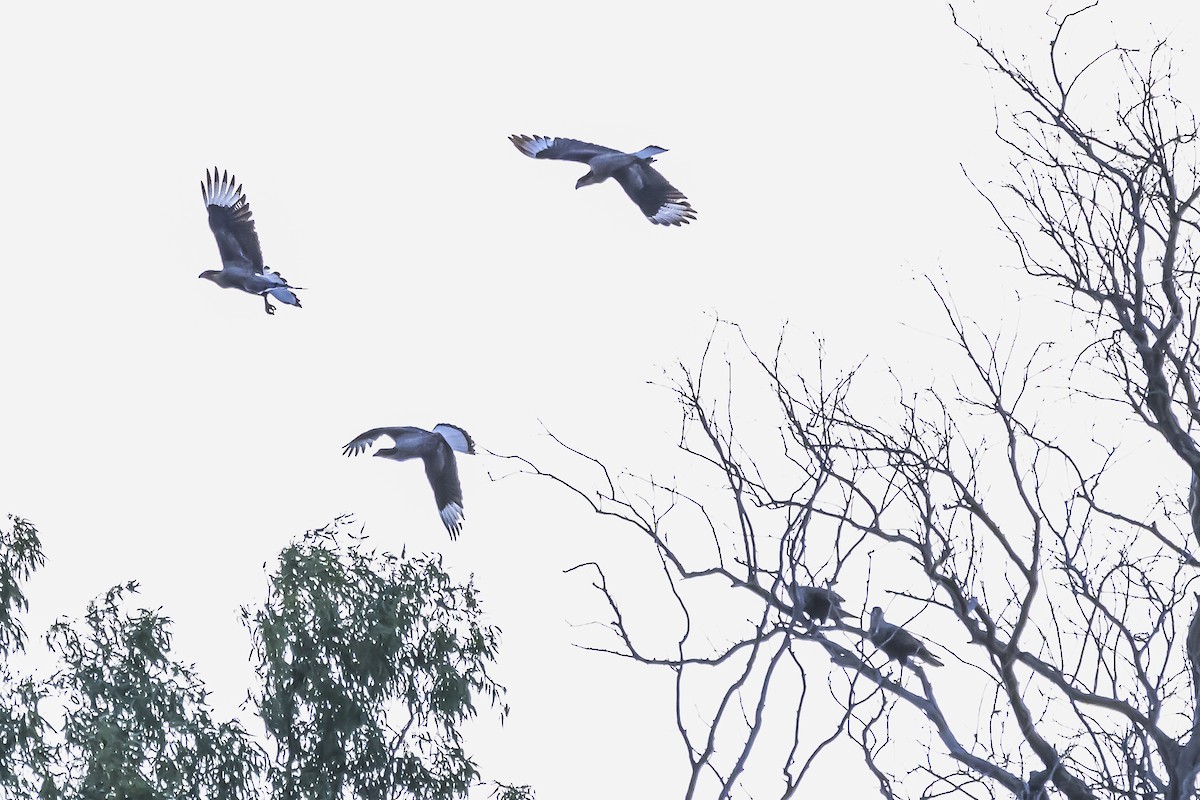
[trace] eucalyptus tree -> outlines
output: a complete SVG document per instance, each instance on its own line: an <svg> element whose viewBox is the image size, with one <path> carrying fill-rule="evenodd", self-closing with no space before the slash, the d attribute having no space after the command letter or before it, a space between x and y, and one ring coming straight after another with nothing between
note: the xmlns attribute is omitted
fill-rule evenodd
<svg viewBox="0 0 1200 800"><path fill-rule="evenodd" d="M498 652L499 630L481 623L482 608L472 584L455 584L441 566L440 556L399 557L367 550L365 544L330 527L313 532L282 552L264 605L245 611L263 686L253 699L267 730L275 754L269 776L276 798L462 798L479 779L479 771L465 750L459 725L477 712L476 699L484 699L507 715L502 688L486 672Z"/></svg>
<svg viewBox="0 0 1200 800"><path fill-rule="evenodd" d="M19 615L28 610L29 604L23 585L46 560L35 527L27 520L8 514L7 526L0 526L0 796L34 796L40 787L38 777L47 775L50 756L46 740L47 728L39 709L42 693L34 681L14 673L10 667L12 658L26 649L27 634Z"/></svg>
<svg viewBox="0 0 1200 800"><path fill-rule="evenodd" d="M45 639L59 666L49 677L16 674L9 657L26 648L27 636L18 615L29 606L23 583L45 562L36 528L23 519L10 517L10 530L0 529L0 797L238 800L242 798L320 799L463 798L473 789L511 800L532 799L532 788L484 780L466 751L460 727L482 700L505 716L504 691L487 673L497 654L499 630L481 623L482 608L473 585L453 582L437 556L398 557L370 550L345 517L309 533L285 549L270 575L264 603L243 608L243 622L250 632L259 685L249 692L253 715L246 721L216 719L199 673L172 657L172 622L162 611L131 607L136 581L118 585L90 604L82 619L55 622Z"/></svg>

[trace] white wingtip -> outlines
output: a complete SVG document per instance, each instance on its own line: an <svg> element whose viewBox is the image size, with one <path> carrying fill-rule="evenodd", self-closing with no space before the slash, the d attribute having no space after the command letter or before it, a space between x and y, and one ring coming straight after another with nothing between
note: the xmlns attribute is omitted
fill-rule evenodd
<svg viewBox="0 0 1200 800"><path fill-rule="evenodd" d="M462 507L456 503L451 503L440 510L440 516L443 523L449 532L453 540L461 531L465 516Z"/></svg>
<svg viewBox="0 0 1200 800"><path fill-rule="evenodd" d="M677 225L688 224L695 219L696 213L688 201L681 199L677 200L670 200L662 205L654 215L646 217L651 223L663 225Z"/></svg>
<svg viewBox="0 0 1200 800"><path fill-rule="evenodd" d="M220 174L215 167L210 179L208 172L206 170L207 189L202 182L202 188L206 188L205 195L206 205L233 208L243 197L241 190L241 186L236 184L236 176L229 176L228 173Z"/></svg>
<svg viewBox="0 0 1200 800"><path fill-rule="evenodd" d="M532 158L536 158L538 153L551 147L555 141L555 137L549 137L537 135L532 136L522 135L513 135L508 138L522 153Z"/></svg>

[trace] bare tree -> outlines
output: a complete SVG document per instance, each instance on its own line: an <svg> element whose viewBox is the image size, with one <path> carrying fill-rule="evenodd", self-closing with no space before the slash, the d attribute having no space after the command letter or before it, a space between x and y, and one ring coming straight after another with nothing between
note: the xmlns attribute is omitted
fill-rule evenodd
<svg viewBox="0 0 1200 800"><path fill-rule="evenodd" d="M1200 769L1200 625L1196 590L1200 528L1200 375L1196 265L1200 227L1196 121L1171 91L1171 52L1162 42L1144 53L1115 46L1077 63L1063 55L1062 41L1080 29L1082 9L1056 21L1043 76L959 25L1014 99L998 117L996 136L1011 154L1011 175L999 191L981 192L1034 283L1050 284L1061 303L1063 329L1080 316L1091 341L1064 360L1051 347L989 334L963 319L945 291L936 288L957 357L944 387L909 393L896 386L889 411L877 416L878 392L860 399L861 370L792 369L783 336L772 352L751 345L735 325L721 323L698 365L680 367L673 385L682 413L681 451L703 468L688 489L635 479L558 440L576 459L550 473L521 457L525 470L553 479L649 542L662 563L663 602L630 604L609 587L613 564L579 564L608 602L613 641L588 646L673 672L677 726L691 773L685 796L795 796L824 753L855 747L882 796L1193 798ZM778 425L745 419L753 391L765 391L778 411ZM1140 432L1155 469L1133 469L1120 447ZM1065 414L1084 421L1076 431L1054 425ZM838 593L817 606L810 588ZM575 466L596 471L587 477L564 477ZM869 627L860 609L881 606ZM731 346L736 354L719 359L717 344Z"/></svg>

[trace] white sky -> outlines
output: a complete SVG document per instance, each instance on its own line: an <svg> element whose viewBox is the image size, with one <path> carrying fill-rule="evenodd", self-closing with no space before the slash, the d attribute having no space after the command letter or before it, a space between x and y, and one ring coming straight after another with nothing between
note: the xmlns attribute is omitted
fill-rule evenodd
<svg viewBox="0 0 1200 800"><path fill-rule="evenodd" d="M1015 290L1028 291L983 204L960 174L961 162L982 182L1004 179L1005 154L992 136L996 85L940 4L425 4L9 4L0 33L5 152L0 320L4 410L0 420L0 507L37 523L50 561L30 585L35 633L120 580L139 579L143 602L174 617L178 655L195 663L229 714L252 679L237 608L264 595L263 565L298 533L352 510L381 548L443 551L455 576L475 575L491 620L505 631L498 674L514 712L504 728L482 723L468 746L490 778L532 783L544 799L678 796L682 761L666 678L575 648L582 624L608 618L587 580L560 571L584 560L634 564L647 551L624 530L600 524L566 494L534 479L490 480L511 468L485 456L459 459L468 522L458 543L448 542L419 464L342 459L339 446L370 426L459 424L492 452L528 454L555 468L541 425L613 464L648 474L672 452L678 420L668 392L648 385L678 360L695 363L715 315L737 321L766 346L789 321L796 349L824 337L835 369L869 356L921 382L931 371L942 323L922 276L935 275L983 324L1015 323ZM613 182L575 192L582 165L527 160L505 140L510 133L568 136L631 151L653 143L670 149L657 164L700 212L686 229L652 227ZM267 263L304 288L304 307L266 316L258 299L196 279L219 262L197 185L213 163L236 173L252 204ZM1143 43L1165 33L1190 56L1200 20L1193 1L1098 9L1085 24L1092 41ZM1041 59L1045 2L964 4L960 16L992 40ZM637 572L616 579L636 606ZM1200 70L1186 57L1176 62L1195 87Z"/></svg>

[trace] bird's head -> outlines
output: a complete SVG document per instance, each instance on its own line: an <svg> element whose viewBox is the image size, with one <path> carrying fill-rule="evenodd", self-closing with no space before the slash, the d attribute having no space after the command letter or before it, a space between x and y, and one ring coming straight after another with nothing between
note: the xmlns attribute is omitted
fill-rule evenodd
<svg viewBox="0 0 1200 800"><path fill-rule="evenodd" d="M384 457L386 458L394 456L396 453L396 448L382 448L371 454L375 457Z"/></svg>
<svg viewBox="0 0 1200 800"><path fill-rule="evenodd" d="M199 278L203 279L216 280L216 276L221 272L218 270L208 270L199 274Z"/></svg>
<svg viewBox="0 0 1200 800"><path fill-rule="evenodd" d="M590 171L577 180L575 189L578 189L584 186L591 185L599 182L593 172Z"/></svg>
<svg viewBox="0 0 1200 800"><path fill-rule="evenodd" d="M870 616L870 631L874 633L878 632L883 621L883 613L880 607L877 606L872 609Z"/></svg>

